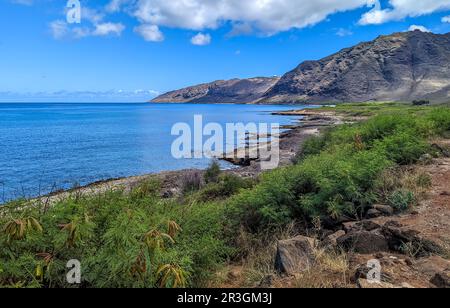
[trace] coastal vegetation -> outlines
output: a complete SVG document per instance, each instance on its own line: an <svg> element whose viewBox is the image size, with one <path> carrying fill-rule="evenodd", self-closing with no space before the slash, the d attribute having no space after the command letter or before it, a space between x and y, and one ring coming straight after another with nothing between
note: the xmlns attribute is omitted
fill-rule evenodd
<svg viewBox="0 0 450 308"><path fill-rule="evenodd" d="M407 167L441 155L443 150L433 144L434 138L450 138L450 109L448 105L416 106L409 104L365 103L322 108L350 117L359 117L361 121L326 129L321 135L307 140L297 155L293 164L262 174L258 179L249 179L222 172L214 161L205 173L189 172L181 180L182 195L168 197L161 194L162 183L156 179L150 179L128 191L110 191L89 196L76 195L51 205L43 201L18 200L2 206L0 210L0 287L71 287L66 283L67 261L76 259L82 263L82 284L77 287L198 287L214 285L220 281L219 273L225 265L244 259L253 269L267 262L262 254L275 239L285 233L311 232L324 224L332 224L344 217L361 218L374 203L388 204L398 212L408 211L420 200L422 191L430 186L430 179L424 174L409 171ZM341 268L346 261L336 255L334 266ZM329 256L322 255L322 263L330 264ZM254 270L252 280L262 279Z"/></svg>

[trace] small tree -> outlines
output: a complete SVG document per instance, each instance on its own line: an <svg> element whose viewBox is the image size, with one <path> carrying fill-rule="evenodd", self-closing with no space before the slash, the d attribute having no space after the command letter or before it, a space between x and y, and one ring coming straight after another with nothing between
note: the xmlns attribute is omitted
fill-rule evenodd
<svg viewBox="0 0 450 308"><path fill-rule="evenodd" d="M429 105L431 104L429 100L414 100L413 103L414 106L422 106Z"/></svg>
<svg viewBox="0 0 450 308"><path fill-rule="evenodd" d="M217 160L213 160L210 165L208 169L206 171L204 176L206 184L212 183L216 183L219 181L219 177L221 173L221 169L219 164Z"/></svg>

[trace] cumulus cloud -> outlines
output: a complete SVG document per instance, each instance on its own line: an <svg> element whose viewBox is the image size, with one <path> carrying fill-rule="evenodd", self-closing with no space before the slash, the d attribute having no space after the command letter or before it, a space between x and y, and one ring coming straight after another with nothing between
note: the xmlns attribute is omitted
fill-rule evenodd
<svg viewBox="0 0 450 308"><path fill-rule="evenodd" d="M191 38L191 42L193 45L202 46L208 45L210 44L212 39L210 35L208 34L198 33L198 34Z"/></svg>
<svg viewBox="0 0 450 308"><path fill-rule="evenodd" d="M409 31L415 31L417 30L422 32L426 32L427 33L432 31L430 30L424 26L418 25L411 25L408 30Z"/></svg>
<svg viewBox="0 0 450 308"><path fill-rule="evenodd" d="M389 0L389 8L382 8L379 1L373 1L374 8L362 16L359 23L363 25L376 24L382 24L391 21L395 21L403 19L407 17L416 17L430 14L437 11L441 11L450 9L450 0L419 0L421 1L413 0Z"/></svg>
<svg viewBox="0 0 450 308"><path fill-rule="evenodd" d="M158 26L154 25L152 25L144 24L134 28L134 31L140 35L144 38L144 40L152 42L160 42L164 40L164 36L162 32L160 30Z"/></svg>
<svg viewBox="0 0 450 308"><path fill-rule="evenodd" d="M134 3L133 14L143 23L161 26L196 30L215 29L228 22L235 24L247 30L251 28L267 34L273 34L295 28L302 28L316 24L324 20L333 13L351 10L373 4L373 0L343 0L335 1L325 0L303 1L269 0L207 0L192 0L188 1L182 0L139 0Z"/></svg>
<svg viewBox="0 0 450 308"><path fill-rule="evenodd" d="M104 21L107 15L104 9L94 9L87 6L81 6L81 24L70 24L64 19L59 19L54 21L49 24L51 34L55 39L72 38L78 39L90 36L120 36L125 29L125 26L121 23L116 23ZM66 16L68 9L66 6L62 11L62 15Z"/></svg>
<svg viewBox="0 0 450 308"><path fill-rule="evenodd" d="M442 18L442 22L445 23L450 23L450 15L448 16L446 16Z"/></svg>

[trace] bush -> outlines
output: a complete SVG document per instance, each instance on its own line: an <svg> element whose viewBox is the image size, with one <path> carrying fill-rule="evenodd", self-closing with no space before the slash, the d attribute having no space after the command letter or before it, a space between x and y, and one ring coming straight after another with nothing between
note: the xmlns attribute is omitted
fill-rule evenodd
<svg viewBox="0 0 450 308"><path fill-rule="evenodd" d="M420 106L429 105L432 103L428 100L415 100L411 103L415 106Z"/></svg>
<svg viewBox="0 0 450 308"><path fill-rule="evenodd" d="M209 184L198 193L197 200L203 202L211 201L219 199L225 199L232 196L236 194L243 189L247 189L252 187L254 181L251 179L244 179L236 175L229 174L226 174L219 176L217 182Z"/></svg>
<svg viewBox="0 0 450 308"><path fill-rule="evenodd" d="M186 171L186 172L182 177L180 185L183 194L187 194L195 192L199 190L203 187L203 180L201 172L194 170L190 171Z"/></svg>
<svg viewBox="0 0 450 308"><path fill-rule="evenodd" d="M377 149L384 152L387 158L396 163L402 165L407 165L415 163L426 153L430 150L430 147L425 140L423 140L414 135L410 132L406 131L407 132L399 132L393 135L385 137L384 139L376 142L374 146Z"/></svg>
<svg viewBox="0 0 450 308"><path fill-rule="evenodd" d="M219 177L221 173L221 169L219 164L217 160L213 160L207 170L205 172L204 178L206 183L208 184L211 183L216 183L219 181Z"/></svg>
<svg viewBox="0 0 450 308"><path fill-rule="evenodd" d="M31 207L23 203L7 208L0 217L0 263L2 267L0 274L0 286L43 287L68 287L65 279L67 261L73 259L81 260L83 270L81 287L148 287L203 286L230 251L226 245L222 230L224 208L218 204L210 204L183 206L172 200L162 200L152 194L140 193L144 191L141 186L136 193L128 195L122 192L111 192L97 196L63 200L44 211L42 207ZM11 237L16 224L20 227L22 223L27 226L19 236ZM10 228L5 228L10 223Z"/></svg>
<svg viewBox="0 0 450 308"><path fill-rule="evenodd" d="M393 192L389 198L388 199L390 205L396 210L400 212L408 210L410 207L414 206L416 202L416 198L413 192L405 190L398 190L394 192Z"/></svg>

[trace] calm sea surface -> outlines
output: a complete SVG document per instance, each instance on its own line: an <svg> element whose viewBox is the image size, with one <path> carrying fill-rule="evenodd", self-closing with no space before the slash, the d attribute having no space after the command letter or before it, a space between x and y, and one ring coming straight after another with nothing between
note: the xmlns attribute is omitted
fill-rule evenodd
<svg viewBox="0 0 450 308"><path fill-rule="evenodd" d="M190 168L205 168L210 162L206 159L174 159L171 154L171 144L176 137L171 136L172 125L179 122L193 123L194 114L202 114L205 122L215 122L223 124L231 122L260 122L288 124L296 119L292 117L272 116L270 112L295 108L290 106L219 105L141 104L40 104L0 104L0 203L17 198L34 196L47 193L56 189L66 189L78 185L83 185L100 180L171 170Z"/></svg>

